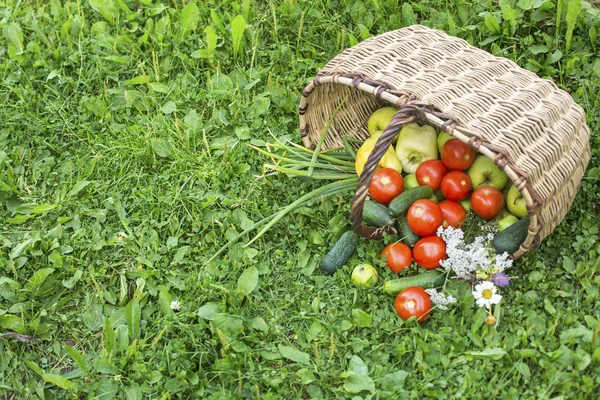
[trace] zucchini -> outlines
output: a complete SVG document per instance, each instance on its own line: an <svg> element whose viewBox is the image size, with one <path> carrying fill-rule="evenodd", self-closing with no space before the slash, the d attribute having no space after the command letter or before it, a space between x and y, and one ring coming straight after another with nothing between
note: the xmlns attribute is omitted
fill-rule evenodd
<svg viewBox="0 0 600 400"><path fill-rule="evenodd" d="M381 204L374 201L367 200L364 204L363 210L363 214L362 218L364 223L371 226L379 228L384 226L394 224L394 219L389 213L387 207Z"/></svg>
<svg viewBox="0 0 600 400"><path fill-rule="evenodd" d="M438 287L443 285L446 277L446 273L442 271L432 270L431 271L427 271L414 276L407 277L385 281L383 288L384 292L390 295L396 295L406 288L413 286L418 286L424 288L431 288Z"/></svg>
<svg viewBox="0 0 600 400"><path fill-rule="evenodd" d="M402 242L412 248L418 241L421 237L411 230L408 224L407 217L406 215L401 215L397 220L396 226Z"/></svg>
<svg viewBox="0 0 600 400"><path fill-rule="evenodd" d="M420 199L427 198L433 195L433 189L428 186L419 186L414 188L406 190L391 201L388 208L390 214L394 217L398 217L406 212L415 201Z"/></svg>
<svg viewBox="0 0 600 400"><path fill-rule="evenodd" d="M498 254L505 252L511 254L517 251L528 235L528 229L530 222L530 216L527 215L496 235L492 243L493 247Z"/></svg>
<svg viewBox="0 0 600 400"><path fill-rule="evenodd" d="M326 255L322 258L320 265L321 269L326 273L330 275L334 274L337 269L342 266L345 265L354 252L359 242L359 237L353 230L345 231Z"/></svg>

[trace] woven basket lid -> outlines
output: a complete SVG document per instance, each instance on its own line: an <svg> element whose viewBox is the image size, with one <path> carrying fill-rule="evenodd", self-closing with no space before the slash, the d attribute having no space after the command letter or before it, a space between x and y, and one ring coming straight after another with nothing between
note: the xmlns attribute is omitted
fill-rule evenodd
<svg viewBox="0 0 600 400"><path fill-rule="evenodd" d="M494 56L442 31L415 25L370 38L344 51L330 61L306 87L299 108L301 134L306 147L314 147L335 111L323 148L341 147L344 135L364 139L369 136L366 122L373 111L387 102L402 106L409 95L458 120L447 131L465 142L474 135L478 140L468 142L482 153L493 158L525 195L532 217L528 239L513 256L518 257L535 247L557 226L567 213L573 201L590 157L589 130L585 122L585 112L565 91L558 89L554 83L520 67L511 60Z"/></svg>

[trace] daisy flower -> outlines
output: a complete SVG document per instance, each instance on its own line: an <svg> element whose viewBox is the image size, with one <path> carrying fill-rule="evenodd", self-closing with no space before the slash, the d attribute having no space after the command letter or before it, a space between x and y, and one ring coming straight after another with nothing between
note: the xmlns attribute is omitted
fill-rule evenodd
<svg viewBox="0 0 600 400"><path fill-rule="evenodd" d="M489 309L492 304L497 304L501 301L502 296L496 293L497 289L493 282L487 281L483 281L475 286L475 291L474 289L473 294L479 307L485 306Z"/></svg>

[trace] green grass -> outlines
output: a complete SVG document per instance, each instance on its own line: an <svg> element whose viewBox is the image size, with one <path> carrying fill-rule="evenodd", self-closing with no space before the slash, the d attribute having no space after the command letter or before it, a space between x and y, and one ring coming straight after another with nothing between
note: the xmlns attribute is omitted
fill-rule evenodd
<svg viewBox="0 0 600 400"><path fill-rule="evenodd" d="M600 61L598 57L600 14L586 2L561 0L550 2L529 0L481 1L316 0L240 1L138 0L41 1L0 0L0 122L0 333L15 332L26 336L0 338L0 398L16 398L213 398L413 398L592 399L600 392L600 252L599 237ZM591 131L592 159L570 213L541 247L517 263L514 273L520 277L504 294L498 327L483 325L483 315L468 297L448 312L435 312L423 326L401 322L380 286L358 291L348 277L353 266L362 261L376 262L382 243L363 241L348 265L331 278L321 275L317 263L346 226L351 194L313 200L289 215L250 246L243 247L251 235L210 263L206 262L226 241L325 182L265 174L263 164L271 161L246 144L262 147L275 136L300 142L296 111L302 88L331 57L366 37L417 22L444 30L555 81L586 110ZM178 300L182 309L173 312L170 303Z"/></svg>

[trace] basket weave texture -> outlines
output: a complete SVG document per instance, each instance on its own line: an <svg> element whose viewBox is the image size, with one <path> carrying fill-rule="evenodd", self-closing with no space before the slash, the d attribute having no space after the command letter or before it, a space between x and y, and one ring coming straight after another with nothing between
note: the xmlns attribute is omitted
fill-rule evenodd
<svg viewBox="0 0 600 400"><path fill-rule="evenodd" d="M590 157L589 129L585 122L585 112L565 91L558 89L554 83L520 67L511 60L497 57L470 45L466 41L420 25L414 25L367 39L333 58L306 87L300 105L300 130L305 146L313 148L332 119L322 148L342 147L342 136L364 139L368 137L367 121L372 112L389 102L399 107L413 104L430 108L416 120L441 128L490 158L506 172L525 197L532 218L527 239L513 257L518 258L539 244L557 226L567 213L573 201Z"/></svg>

